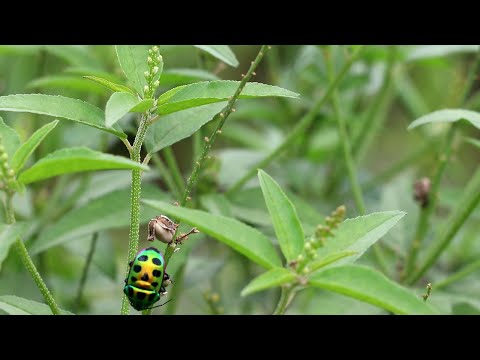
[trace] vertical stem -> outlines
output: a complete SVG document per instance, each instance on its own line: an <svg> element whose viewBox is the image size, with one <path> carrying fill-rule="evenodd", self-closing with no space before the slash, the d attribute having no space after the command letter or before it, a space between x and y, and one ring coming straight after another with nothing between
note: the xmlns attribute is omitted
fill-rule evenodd
<svg viewBox="0 0 480 360"><path fill-rule="evenodd" d="M152 159L155 165L158 169L161 177L162 177L171 193L178 198L182 197L182 193L181 191L177 186L172 176L163 162L158 153L153 153L152 155Z"/></svg>
<svg viewBox="0 0 480 360"><path fill-rule="evenodd" d="M295 294L294 288L290 286L289 287L283 286L281 288L281 293L279 301L275 310L272 315L283 315L286 311L291 302L292 301Z"/></svg>
<svg viewBox="0 0 480 360"><path fill-rule="evenodd" d="M15 244L16 250L22 261L24 265L30 273L32 275L33 279L51 310L54 315L61 315L60 310L49 290L40 275L27 251L25 246L20 238L16 239ZM6 196L6 218L7 224L11 224L15 223L15 218L13 206L13 193L7 191Z"/></svg>
<svg viewBox="0 0 480 360"><path fill-rule="evenodd" d="M133 259L138 250L140 218L140 207L141 185L141 170L135 169L132 172L131 195L131 214L129 236L129 247L127 264L125 276L127 276L129 271L128 263L130 259ZM141 164L140 152L141 154L141 149L148 126L148 114L143 114L137 134L132 148L131 159ZM121 315L129 315L129 305L127 297L124 294L122 301Z"/></svg>
<svg viewBox="0 0 480 360"><path fill-rule="evenodd" d="M185 185L184 184L184 179L183 179L179 168L174 154L170 146L163 149L162 152L165 157L166 162L171 174L172 174L177 187L180 190L181 194L184 190Z"/></svg>
<svg viewBox="0 0 480 360"><path fill-rule="evenodd" d="M92 237L89 250L83 270L81 278L79 285L75 302L75 312L77 312L80 305L81 300L87 277L90 265L92 261L94 252L95 250L98 237L98 232L95 232Z"/></svg>

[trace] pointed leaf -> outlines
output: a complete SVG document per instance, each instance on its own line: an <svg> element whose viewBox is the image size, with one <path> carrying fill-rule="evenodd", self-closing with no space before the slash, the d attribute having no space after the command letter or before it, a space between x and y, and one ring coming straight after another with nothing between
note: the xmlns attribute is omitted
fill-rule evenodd
<svg viewBox="0 0 480 360"><path fill-rule="evenodd" d="M24 224L19 222L10 225L4 224L0 224L0 271L3 262L6 258L9 252L9 250L12 245L24 230L23 228Z"/></svg>
<svg viewBox="0 0 480 360"><path fill-rule="evenodd" d="M12 295L4 295L0 297L0 309L6 312L11 315L53 315L51 310L49 306L45 304ZM62 315L75 315L72 313L61 309L60 311Z"/></svg>
<svg viewBox="0 0 480 360"><path fill-rule="evenodd" d="M438 312L422 300L420 296L415 295L405 288L392 281L380 273L374 270L363 266L353 265L346 265L325 270L311 276L309 280L310 285L342 294L371 304L380 307L397 314L434 314Z"/></svg>
<svg viewBox="0 0 480 360"><path fill-rule="evenodd" d="M205 124L213 119L213 117L223 109L227 102L220 102L222 103L210 104L181 111L163 116L160 119L149 126L145 139L145 144L146 148L149 153L154 153L185 138L190 136Z"/></svg>
<svg viewBox="0 0 480 360"><path fill-rule="evenodd" d="M343 258L357 254L357 252L353 251L339 251L341 252L332 253L325 256L320 259L313 261L309 266L310 270L312 273L331 264L332 264Z"/></svg>
<svg viewBox="0 0 480 360"><path fill-rule="evenodd" d="M143 73L149 70L147 62L149 47L144 45L122 45L114 47L116 48L117 57L121 67L126 77L132 84L139 95L143 98L144 94L144 87L148 83Z"/></svg>
<svg viewBox="0 0 480 360"><path fill-rule="evenodd" d="M23 167L28 159L35 150L40 144L47 135L55 128L59 121L60 120L55 120L47 124L42 127L33 133L27 141L19 147L13 156L11 166L17 174Z"/></svg>
<svg viewBox="0 0 480 360"><path fill-rule="evenodd" d="M348 219L341 224L338 230L334 231L334 237L327 240L325 245L319 249L318 254L319 258L341 251L355 251L357 254L339 260L336 265L354 262L372 245L388 232L406 213L399 211L389 211L385 212L380 212L358 217L353 219Z"/></svg>
<svg viewBox="0 0 480 360"><path fill-rule="evenodd" d="M62 149L54 152L41 159L31 167L21 173L18 179L21 183L25 184L68 173L72 173L84 171L115 169L131 169L148 170L148 167L124 157L107 154L96 151L86 148L74 148Z"/></svg>
<svg viewBox="0 0 480 360"><path fill-rule="evenodd" d="M88 202L80 207L73 209L64 215L51 226L44 230L37 239L33 242L29 248L29 254L34 255L40 253L52 247L60 245L70 240L109 229L122 228L127 227L130 223L130 189L128 188L111 192ZM153 186L147 184L142 187L142 196L145 197L166 199L166 195ZM142 224L147 222L158 214L151 208L142 206L140 220Z"/></svg>
<svg viewBox="0 0 480 360"><path fill-rule="evenodd" d="M470 122L476 128L480 129L480 113L473 111L461 109L443 109L430 113L419 118L414 121L408 126L408 131L423 124L432 123L453 122L461 120L466 120Z"/></svg>
<svg viewBox="0 0 480 360"><path fill-rule="evenodd" d="M290 271L284 268L277 267L271 269L259 276L253 279L241 292L241 296L249 295L256 292L274 287L277 287L291 282L295 279L295 275Z"/></svg>
<svg viewBox="0 0 480 360"><path fill-rule="evenodd" d="M239 63L234 54L228 45L194 45L198 48L203 50L229 65L236 67L240 64Z"/></svg>
<svg viewBox="0 0 480 360"><path fill-rule="evenodd" d="M103 78L95 76L82 76L85 78L93 81L115 92L125 92L134 95L134 92L129 88L123 85L117 84L113 82Z"/></svg>
<svg viewBox="0 0 480 360"><path fill-rule="evenodd" d="M218 215L214 215L203 211L184 208L171 205L164 202L151 200L142 200L143 203L176 218L181 221L192 225L202 232L224 243L228 246L260 265L268 269L281 265L281 262L271 242L267 237L257 230L234 219Z"/></svg>
<svg viewBox="0 0 480 360"><path fill-rule="evenodd" d="M77 91L85 92L91 94L93 93L101 95L105 94L105 89L94 85L94 84L84 79L69 75L49 75L43 77L37 78L28 83L26 86L27 89L67 89Z"/></svg>
<svg viewBox="0 0 480 360"><path fill-rule="evenodd" d="M188 85L179 86L164 93L159 97L157 113L161 114L166 114L206 104L229 100L229 97L233 96L241 81L220 80L222 81L214 81L200 82ZM246 84L239 98L279 97L299 98L299 94L290 91L280 87L259 83L251 82Z"/></svg>
<svg viewBox="0 0 480 360"><path fill-rule="evenodd" d="M279 185L266 173L262 170L258 170L258 175L265 202L271 217L276 235L282 252L287 260L289 262L296 258L302 252L304 244L304 232L297 215L295 207L285 194Z"/></svg>
<svg viewBox="0 0 480 360"><path fill-rule="evenodd" d="M21 94L19 95L10 95L0 97L0 110L19 112L24 112L40 114L62 118L75 121L113 134L121 138L127 137L117 124L112 128L108 128L104 125L105 117L102 110L88 103L81 100L60 96L37 94Z"/></svg>
<svg viewBox="0 0 480 360"><path fill-rule="evenodd" d="M110 127L119 120L126 114L134 107L139 103L139 99L131 94L124 92L114 92L111 96L107 102L105 112L105 126Z"/></svg>
<svg viewBox="0 0 480 360"><path fill-rule="evenodd" d="M8 154L9 160L11 160L11 158L20 145L21 142L19 136L15 130L7 125L4 121L2 117L0 117L0 142L4 147L7 154Z"/></svg>

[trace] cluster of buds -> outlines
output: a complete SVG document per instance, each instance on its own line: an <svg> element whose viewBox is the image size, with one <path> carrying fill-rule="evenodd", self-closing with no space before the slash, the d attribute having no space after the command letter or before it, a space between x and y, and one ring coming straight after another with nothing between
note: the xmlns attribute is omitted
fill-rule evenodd
<svg viewBox="0 0 480 360"><path fill-rule="evenodd" d="M318 225L313 236L308 240L305 243L303 252L294 260L290 264L298 273L308 273L310 270L307 265L311 261L317 257L317 249L325 245L327 238L334 236L333 230L337 228L344 219L346 210L344 205L342 205L325 218L325 225Z"/></svg>
<svg viewBox="0 0 480 360"><path fill-rule="evenodd" d="M159 78L162 70L163 64L162 56L160 54L158 46L153 46L148 52L147 65L148 63L149 70L144 72L144 76L147 81L147 85L144 86L144 98L152 98L156 90L160 86Z"/></svg>
<svg viewBox="0 0 480 360"><path fill-rule="evenodd" d="M8 155L1 141L1 136L0 139L0 190L4 190L13 189L15 186L15 172L9 165L8 159Z"/></svg>

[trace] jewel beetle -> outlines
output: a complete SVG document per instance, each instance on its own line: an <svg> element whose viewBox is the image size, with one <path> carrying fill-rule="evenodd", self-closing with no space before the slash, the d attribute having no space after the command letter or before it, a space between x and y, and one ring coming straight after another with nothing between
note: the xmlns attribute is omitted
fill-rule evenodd
<svg viewBox="0 0 480 360"><path fill-rule="evenodd" d="M165 271L165 262L162 253L154 247L149 247L139 251L135 257L130 263L130 269L127 277L125 280L124 292L128 299L132 307L139 311L149 309L155 304L166 291L164 285L168 284L170 277Z"/></svg>

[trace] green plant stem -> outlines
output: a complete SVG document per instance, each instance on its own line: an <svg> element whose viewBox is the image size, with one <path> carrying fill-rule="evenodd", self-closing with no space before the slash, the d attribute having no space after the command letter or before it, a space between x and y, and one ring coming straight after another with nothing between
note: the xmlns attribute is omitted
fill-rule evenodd
<svg viewBox="0 0 480 360"><path fill-rule="evenodd" d="M129 236L129 248L125 276L128 276L129 268L128 262L134 258L138 250L140 218L140 207L141 185L141 170L134 169L132 171L131 194L131 214ZM149 114L143 114L132 149L131 158L134 161L141 163L141 149L148 126ZM121 314L124 315L129 315L129 303L127 298L124 294L122 301Z"/></svg>
<svg viewBox="0 0 480 360"><path fill-rule="evenodd" d="M46 302L54 315L61 315L60 310L57 305L54 299L49 290L35 266L30 256L29 255L25 246L20 238L16 239L15 244L16 250L26 268L30 273L33 279L43 296ZM7 224L11 224L15 223L15 217L13 205L13 193L7 191L6 196L6 220Z"/></svg>
<svg viewBox="0 0 480 360"><path fill-rule="evenodd" d="M358 212L362 215L366 214L366 210L361 189L359 184L356 170L351 151L351 146L345 120L340 113L340 107L337 90L334 90L331 98L332 103L339 136L342 147L344 159L347 169L351 187ZM333 84L335 73L330 53L325 50L324 53L330 84Z"/></svg>
<svg viewBox="0 0 480 360"><path fill-rule="evenodd" d="M75 312L77 312L79 308L86 282L87 277L91 262L92 262L93 256L95 250L98 237L98 232L95 232L92 237L90 245L89 250L83 270L79 285L75 302Z"/></svg>
<svg viewBox="0 0 480 360"><path fill-rule="evenodd" d="M251 178L257 174L257 169L264 168L281 154L296 141L301 134L310 126L321 108L330 97L352 65L358 58L364 46L358 46L354 52L338 74L333 82L331 82L323 96L318 100L310 110L298 123L290 132L286 137L282 143L278 146L268 155L254 166L243 176L233 184L226 194L229 195L242 188Z"/></svg>
<svg viewBox="0 0 480 360"><path fill-rule="evenodd" d="M273 311L273 315L283 315L286 311L287 309L294 297L296 292L293 286L282 286L281 289L281 293L279 301L274 312Z"/></svg>
<svg viewBox="0 0 480 360"><path fill-rule="evenodd" d="M436 261L443 251L451 242L457 232L480 202L480 170L479 168L469 182L461 198L452 212L446 223L438 230L438 235L432 243L431 247L418 271L414 272L407 280L407 284L414 284Z"/></svg>
<svg viewBox="0 0 480 360"><path fill-rule="evenodd" d="M454 282L459 280L469 275L479 269L480 269L480 260L477 260L465 266L458 271L439 282L435 284L434 284L433 288L436 290L443 288L449 285Z"/></svg>
<svg viewBox="0 0 480 360"><path fill-rule="evenodd" d="M169 190L172 194L178 198L182 197L182 193L180 190L177 186L171 174L168 170L167 168L158 154L159 153L154 153L153 152L152 157L153 162L159 171L159 173L161 177L165 182Z"/></svg>
<svg viewBox="0 0 480 360"><path fill-rule="evenodd" d="M185 185L179 168L174 154L170 146L163 149L162 152L165 158L165 160L170 171L172 175L176 185L180 192L181 193L183 193Z"/></svg>
<svg viewBox="0 0 480 360"><path fill-rule="evenodd" d="M432 214L433 213L437 203L439 194L438 193L442 177L444 173L452 151L452 146L453 138L455 134L456 124L453 123L447 133L443 147L443 151L438 162L438 166L432 181L428 204L420 210L420 215L415 232L414 239L411 244L407 259L404 277L407 277L411 275L414 270L416 260L421 244L429 229L429 221Z"/></svg>

